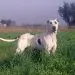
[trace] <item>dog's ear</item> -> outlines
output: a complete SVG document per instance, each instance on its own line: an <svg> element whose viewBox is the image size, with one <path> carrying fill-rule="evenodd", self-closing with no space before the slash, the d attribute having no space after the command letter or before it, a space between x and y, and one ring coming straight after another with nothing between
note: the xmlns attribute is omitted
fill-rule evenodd
<svg viewBox="0 0 75 75"><path fill-rule="evenodd" d="M59 19L56 18L55 20L58 22L59 22Z"/></svg>
<svg viewBox="0 0 75 75"><path fill-rule="evenodd" d="M47 24L49 24L49 20L47 20Z"/></svg>

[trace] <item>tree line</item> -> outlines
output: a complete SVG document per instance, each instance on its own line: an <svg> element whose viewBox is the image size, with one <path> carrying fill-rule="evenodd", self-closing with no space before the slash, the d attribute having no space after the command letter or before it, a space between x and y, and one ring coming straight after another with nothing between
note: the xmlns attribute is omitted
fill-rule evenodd
<svg viewBox="0 0 75 75"><path fill-rule="evenodd" d="M69 27L74 26L75 26L75 3L74 2L72 3L64 2L63 6L61 6L58 8L58 12L61 18L66 22ZM8 20L2 19L0 22L2 24L6 24L8 26L15 25L16 22L11 20L12 19L6 19Z"/></svg>

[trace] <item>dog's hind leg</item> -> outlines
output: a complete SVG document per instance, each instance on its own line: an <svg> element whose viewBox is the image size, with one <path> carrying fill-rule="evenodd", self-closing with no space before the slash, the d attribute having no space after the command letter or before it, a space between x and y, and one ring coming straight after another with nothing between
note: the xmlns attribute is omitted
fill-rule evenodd
<svg viewBox="0 0 75 75"><path fill-rule="evenodd" d="M16 51L16 53L21 53L21 49L19 48L17 48Z"/></svg>
<svg viewBox="0 0 75 75"><path fill-rule="evenodd" d="M16 53L22 53L27 46L28 48L28 40L23 39L19 39L16 51Z"/></svg>
<svg viewBox="0 0 75 75"><path fill-rule="evenodd" d="M18 46L16 50L16 53L22 53L25 49L27 46L23 45L22 46Z"/></svg>

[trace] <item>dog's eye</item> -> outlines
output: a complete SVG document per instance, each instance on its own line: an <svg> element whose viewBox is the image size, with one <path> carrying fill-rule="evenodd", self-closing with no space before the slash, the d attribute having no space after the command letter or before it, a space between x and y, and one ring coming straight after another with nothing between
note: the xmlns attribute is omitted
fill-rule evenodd
<svg viewBox="0 0 75 75"><path fill-rule="evenodd" d="M49 20L46 22L49 23Z"/></svg>
<svg viewBox="0 0 75 75"><path fill-rule="evenodd" d="M57 24L56 20L55 23L56 24Z"/></svg>
<svg viewBox="0 0 75 75"><path fill-rule="evenodd" d="M49 23L52 24L52 22Z"/></svg>

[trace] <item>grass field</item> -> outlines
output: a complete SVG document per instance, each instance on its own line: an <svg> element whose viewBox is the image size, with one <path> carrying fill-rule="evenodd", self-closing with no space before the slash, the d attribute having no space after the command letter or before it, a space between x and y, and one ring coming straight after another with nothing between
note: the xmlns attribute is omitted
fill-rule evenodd
<svg viewBox="0 0 75 75"><path fill-rule="evenodd" d="M58 36L58 47L56 53L54 54L50 53L52 54L48 55L43 52L41 52L37 49L35 50L30 47L26 49L24 53L20 55L14 55L16 47L17 47L17 41L12 43L8 43L0 41L0 75L75 75L75 31L70 31L66 32L59 32L57 38ZM9 38L13 38L23 33L14 33L16 32L10 33L10 32L8 33L0 33L0 37Z"/></svg>

